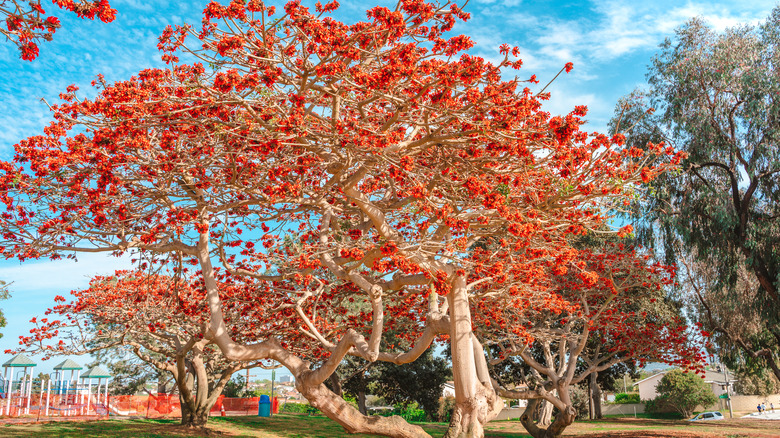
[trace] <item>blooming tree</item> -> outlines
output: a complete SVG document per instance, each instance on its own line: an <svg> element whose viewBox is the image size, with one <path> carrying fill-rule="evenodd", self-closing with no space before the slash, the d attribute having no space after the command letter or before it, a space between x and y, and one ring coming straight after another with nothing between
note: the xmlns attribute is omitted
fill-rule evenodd
<svg viewBox="0 0 780 438"><path fill-rule="evenodd" d="M664 287L673 281L673 268L647 262L648 258L621 244L607 243L600 248L589 248L578 253L578 258L556 266L548 293L505 295L497 301L483 300L478 305L502 309L498 312L475 312L478 321L477 336L489 344L497 346L499 353L491 362L497 364L518 355L528 370L519 381L494 382L497 392L504 397L529 400L529 405L520 421L534 438L558 437L575 419L576 413L570 394L570 387L618 363L635 360L665 362L698 372L702 372L705 361L701 333L687 326L672 304L664 302ZM538 403L544 399L560 411L547 428L534 423L532 417Z"/></svg>
<svg viewBox="0 0 780 438"><path fill-rule="evenodd" d="M38 44L41 40L50 41L61 24L57 17L47 14L39 0L26 1L14 0L0 0L0 33L17 46L23 60L31 61L38 57L39 51ZM53 0L52 3L62 9L72 11L81 18L92 19L97 18L106 23L114 21L116 10L112 9L107 0Z"/></svg>
<svg viewBox="0 0 780 438"><path fill-rule="evenodd" d="M72 292L76 300L68 303L60 295L54 299L60 303L46 312L46 317L32 319L36 325L29 336L21 337L24 351L41 352L47 355L86 354L113 347L128 347L139 358L164 373L170 373L175 380L181 401L182 424L193 427L205 425L210 411L232 374L239 370L262 365L257 362L228 362L202 335L203 326L208 319L208 313L197 286L175 278L147 274L142 272L118 271L115 276L94 278L88 289ZM235 330L242 328L245 333L256 334L257 326L251 321L251 327L241 327L248 321L237 308L243 288L224 287L222 292L230 296L225 312L233 317Z"/></svg>
<svg viewBox="0 0 780 438"><path fill-rule="evenodd" d="M168 28L159 44L172 68L144 70L132 79L111 85L95 82L102 90L94 100L79 100L71 87L54 110L55 121L44 134L19 143L14 162L2 163L4 254L21 258L72 256L79 251L141 251L156 263L173 263L179 273L201 277L210 314L205 339L216 344L230 361L278 360L296 376L296 387L311 403L350 431L396 436L427 436L423 430L398 418L364 417L323 385L346 355L401 364L418 358L436 338L451 344L457 402L448 437L483 436L482 425L497 414L502 404L489 378L483 350L472 329L472 311L495 312L480 302L525 293L543 308L549 268L578 257L568 238L602 226L605 210L634 195L632 187L677 164L678 155L659 167L652 164L659 155L674 155L666 147L622 148L623 139L579 131L586 108L553 118L539 108L546 95L534 95L523 83L537 80L503 77L521 66L517 49L501 46L502 59L497 65L461 52L473 46L468 36L443 37L457 21L469 18L457 5L401 0L395 9L376 7L367 12L368 21L347 25L328 15L338 4L317 5L316 14L292 1L279 12L259 1L208 4L201 29ZM284 334L266 332L250 343L238 338L225 314L221 285L242 279L255 285L256 296L283 289L287 301L274 307L287 322ZM390 330L403 336L409 350L383 349L383 334ZM285 340L294 333L310 341L311 352L301 355ZM178 65L180 49L208 64ZM247 301L245 312L263 312L263 303ZM308 356L321 358L316 368L303 359Z"/></svg>

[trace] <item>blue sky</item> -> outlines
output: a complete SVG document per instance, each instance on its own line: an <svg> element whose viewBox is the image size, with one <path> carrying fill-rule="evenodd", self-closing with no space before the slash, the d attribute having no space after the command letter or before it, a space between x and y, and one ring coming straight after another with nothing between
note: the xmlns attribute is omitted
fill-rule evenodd
<svg viewBox="0 0 780 438"><path fill-rule="evenodd" d="M473 15L471 21L456 26L455 31L472 37L477 44L472 53L490 59L498 59L498 46L503 43L520 46L524 67L519 74L529 77L535 73L543 85L568 61L576 66L570 74L561 76L549 89L553 96L545 108L552 113L566 113L582 103L590 107L588 131L603 131L618 98L643 84L646 68L657 47L675 28L694 16L701 16L719 30L741 23L758 23L767 16L777 1L661 1L647 2L625 1L565 1L471 0L465 9ZM50 119L43 98L53 103L69 84L76 84L88 95L89 84L97 74L103 74L109 82L125 79L144 68L163 65L156 50L157 37L167 24L198 23L206 0L170 1L113 0L111 4L118 10L116 21L110 24L80 20L65 13L55 13L63 24L52 42L42 44L39 58L32 63L20 60L15 45L0 42L0 118L3 128L0 132L0 159L10 160L14 144L27 136L39 134ZM0 304L8 320L0 346L0 364L10 358L3 350L17 346L18 337L29 332L31 317L42 315L57 294L67 296L68 291L86 286L90 277L129 266L129 259L118 259L100 255L82 255L77 262L69 261L28 263L0 262L0 279L11 283L12 298ZM337 16L347 22L365 18L364 10L378 4L391 7L396 3L388 0L354 1L343 0ZM62 359L52 359L39 368L44 372ZM270 371L258 370L251 372L262 378L270 377ZM269 0L267 4L282 7L282 2ZM73 358L84 364L90 359Z"/></svg>

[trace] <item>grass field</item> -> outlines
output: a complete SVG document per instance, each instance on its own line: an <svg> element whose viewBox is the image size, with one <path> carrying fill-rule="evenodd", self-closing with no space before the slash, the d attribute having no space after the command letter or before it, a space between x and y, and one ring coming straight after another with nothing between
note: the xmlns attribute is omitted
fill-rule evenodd
<svg viewBox="0 0 780 438"><path fill-rule="evenodd" d="M338 424L324 417L310 417L287 414L280 414L272 418L244 417L213 417L206 430L193 430L180 427L177 420L159 420L143 419L15 424L0 425L0 437L85 438L160 438L199 436L234 438L339 438L347 435ZM680 420L622 419L607 419L599 421L578 421L564 432L564 436L574 436L594 438L657 438L673 437L684 438L780 438L780 421L738 419L707 423L691 423ZM487 438L528 438L519 422L509 421L491 422L487 428ZM442 437L447 425L438 423L423 423L423 427L434 437ZM348 435L357 438L363 438L369 435Z"/></svg>

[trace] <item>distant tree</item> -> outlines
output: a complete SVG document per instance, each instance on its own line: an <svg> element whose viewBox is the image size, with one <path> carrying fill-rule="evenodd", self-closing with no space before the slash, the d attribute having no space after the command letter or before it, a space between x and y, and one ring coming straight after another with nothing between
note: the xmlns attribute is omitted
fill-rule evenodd
<svg viewBox="0 0 780 438"><path fill-rule="evenodd" d="M572 401L572 405L577 414L577 418L584 418L588 416L590 411L589 400L589 389L584 385L575 385L570 388L570 397Z"/></svg>
<svg viewBox="0 0 780 438"><path fill-rule="evenodd" d="M369 371L379 363L375 362L369 362L357 357L346 357L339 368L338 372L334 372L326 383L336 394L343 396L354 397L358 405L358 409L363 415L367 415L367 405L366 407L367 396L370 392L369 385L370 380Z"/></svg>
<svg viewBox="0 0 780 438"><path fill-rule="evenodd" d="M598 419L603 418L601 406L602 396L602 391L615 391L622 386L622 377L627 374L633 378L638 377L637 366L636 361L632 360L625 362L620 362L603 371L592 373L588 379L588 394L589 416L592 419ZM592 344L587 348L594 348ZM582 366L588 366L583 363Z"/></svg>
<svg viewBox="0 0 780 438"><path fill-rule="evenodd" d="M776 377L765 369L754 372L741 372L736 375L737 381L734 387L735 391L739 394L748 395L760 395L765 396L771 394L776 394L780 389L780 383Z"/></svg>
<svg viewBox="0 0 780 438"><path fill-rule="evenodd" d="M8 289L8 284L0 279L0 300L4 300L10 298L10 293ZM0 311L0 328L5 327L7 323L6 319L1 309ZM0 333L0 338L2 338L2 333Z"/></svg>
<svg viewBox="0 0 780 438"><path fill-rule="evenodd" d="M717 399L713 393L710 386L704 382L702 378L693 373L688 373L678 370L674 370L665 374L660 380L655 390L659 395L656 400L667 406L671 406L685 418L690 417L693 413L697 406L708 407L716 403Z"/></svg>
<svg viewBox="0 0 780 438"><path fill-rule="evenodd" d="M780 377L780 246L780 80L777 74L777 59L780 54L780 8L775 8L763 25L739 25L719 33L697 17L675 31L675 36L662 44L648 72L649 89L637 91L621 100L611 123L613 130L627 132L629 146L641 148L648 142L665 142L668 146L688 154L678 174L665 174L647 186L649 197L639 198L634 211L638 226L637 235L648 245L663 248L669 262L690 255L716 274L703 284L704 288L696 298L699 321L716 334L715 341L735 363L744 359L734 357L739 353L750 361L760 361ZM741 271L750 275L753 281L741 282ZM751 330L745 330L740 321L750 321ZM692 270L693 277L701 272Z"/></svg>
<svg viewBox="0 0 780 438"><path fill-rule="evenodd" d="M367 413L366 401L368 393L380 397L386 402L406 406L416 402L431 421L436 421L440 416L439 409L444 385L452 376L448 360L435 356L430 348L413 362L402 366L390 363L370 362L354 357L347 357L339 368L339 373L328 381L328 386L337 393L355 398L361 413ZM409 348L408 342L395 337L393 341L399 343L398 348Z"/></svg>
<svg viewBox="0 0 780 438"><path fill-rule="evenodd" d="M439 403L445 383L452 378L451 369L445 359L434 356L432 349L429 349L413 362L402 366L388 363L382 363L370 370L369 377L371 392L381 397L389 403L405 405L415 402L424 410L428 419L432 421L436 419L438 415Z"/></svg>
<svg viewBox="0 0 780 438"><path fill-rule="evenodd" d="M103 353L108 351L121 349L116 348L94 352L93 354L106 368L112 377L109 387L111 393L117 395L134 395L143 392L149 393L147 386L151 383L157 384L157 392L168 393L167 387L173 383L172 375L153 366L137 357L130 351L118 358L108 359L112 356Z"/></svg>
<svg viewBox="0 0 780 438"><path fill-rule="evenodd" d="M246 390L246 380L242 375L238 374L226 383L222 391L222 395L226 397L242 397Z"/></svg>

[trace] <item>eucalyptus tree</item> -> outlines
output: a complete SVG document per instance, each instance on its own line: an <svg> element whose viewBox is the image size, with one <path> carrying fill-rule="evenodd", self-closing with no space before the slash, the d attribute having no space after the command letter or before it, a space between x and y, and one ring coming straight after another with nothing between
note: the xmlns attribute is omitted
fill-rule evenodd
<svg viewBox="0 0 780 438"><path fill-rule="evenodd" d="M700 293L693 295L700 322L716 334L715 340L720 347L728 349L734 362L758 362L770 367L780 377L780 327L780 190L780 82L777 69L780 52L780 8L775 8L765 22L759 25L742 25L718 32L698 18L690 20L661 45L648 70L648 87L634 92L620 101L611 125L613 131L627 133L628 145L641 148L649 142L661 142L688 155L677 174L664 174L647 187L649 196L637 199L632 213L638 224L637 236L651 246L663 248L668 262L685 259L691 262L688 280L695 281ZM750 320L758 326L746 331L740 320Z"/></svg>

